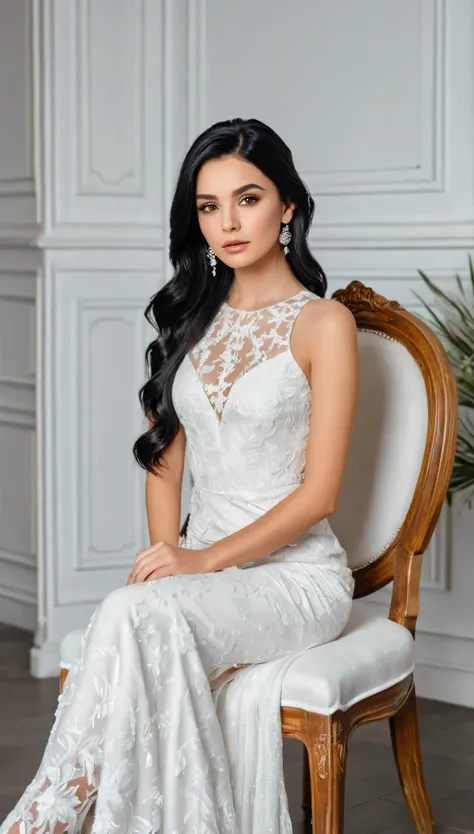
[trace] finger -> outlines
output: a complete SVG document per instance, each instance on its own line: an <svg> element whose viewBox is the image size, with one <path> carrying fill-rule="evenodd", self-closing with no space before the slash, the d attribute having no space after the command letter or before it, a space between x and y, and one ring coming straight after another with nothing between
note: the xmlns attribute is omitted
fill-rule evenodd
<svg viewBox="0 0 474 834"><path fill-rule="evenodd" d="M137 582L141 582L145 581L147 577L153 570L166 567L166 561L164 557L160 557L156 554L151 554L148 558L143 560L143 561L137 569L135 581Z"/></svg>
<svg viewBox="0 0 474 834"><path fill-rule="evenodd" d="M139 554L141 558L137 558L137 560L134 565L131 572L131 576L132 582L136 582L138 574L144 565L146 563L155 558L155 554L154 549L152 552L148 552L147 556L143 551L143 556Z"/></svg>
<svg viewBox="0 0 474 834"><path fill-rule="evenodd" d="M146 582L167 577L167 576L174 575L170 573L170 568L163 567L156 569L150 573L144 581Z"/></svg>
<svg viewBox="0 0 474 834"><path fill-rule="evenodd" d="M159 542L141 551L136 554L136 562L141 560L145 557L155 552L163 546L164 542Z"/></svg>

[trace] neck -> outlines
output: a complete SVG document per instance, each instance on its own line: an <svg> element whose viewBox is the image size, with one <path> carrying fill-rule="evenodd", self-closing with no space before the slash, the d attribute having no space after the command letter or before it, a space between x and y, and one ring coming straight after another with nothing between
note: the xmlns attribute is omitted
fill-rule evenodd
<svg viewBox="0 0 474 834"><path fill-rule="evenodd" d="M303 287L289 267L281 246L278 244L258 261L246 267L234 269L234 278L228 300L231 305L236 307L255 308L278 301L297 293Z"/></svg>

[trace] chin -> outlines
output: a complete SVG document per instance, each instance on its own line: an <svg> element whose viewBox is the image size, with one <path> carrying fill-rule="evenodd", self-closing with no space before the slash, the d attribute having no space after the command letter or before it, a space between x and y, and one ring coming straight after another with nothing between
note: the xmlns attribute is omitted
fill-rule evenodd
<svg viewBox="0 0 474 834"><path fill-rule="evenodd" d="M240 253L225 259L221 258L222 262L231 268L236 266L241 267L249 266L253 264L258 259L251 255L247 252Z"/></svg>

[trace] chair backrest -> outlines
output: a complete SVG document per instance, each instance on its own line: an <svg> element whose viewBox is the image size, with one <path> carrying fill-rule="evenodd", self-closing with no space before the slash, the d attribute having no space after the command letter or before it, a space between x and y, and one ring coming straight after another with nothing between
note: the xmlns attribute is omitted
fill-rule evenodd
<svg viewBox="0 0 474 834"><path fill-rule="evenodd" d="M454 461L457 431L457 399L455 377L444 349L435 334L423 321L394 301L389 301L358 281L353 281L344 289L336 291L332 296L352 311L357 322L360 366L360 390L355 425L347 467L337 508L330 518L331 525L346 551L355 577L355 597L365 596L394 580L390 617L415 632L418 609L419 585L422 557L434 530L445 499Z"/></svg>

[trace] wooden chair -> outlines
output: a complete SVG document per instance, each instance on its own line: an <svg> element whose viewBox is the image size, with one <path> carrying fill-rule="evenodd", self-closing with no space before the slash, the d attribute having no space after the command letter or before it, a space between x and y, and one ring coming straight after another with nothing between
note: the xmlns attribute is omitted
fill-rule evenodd
<svg viewBox="0 0 474 834"><path fill-rule="evenodd" d="M354 729L364 723L389 717L393 750L404 795L419 834L430 834L436 830L422 772L413 671L415 630L419 606L419 587L422 558L430 540L445 499L454 460L457 430L457 399L454 375L440 341L422 321L394 301L389 301L355 280L345 289L336 291L332 296L352 310L358 326L361 380L355 430L341 496L330 523L347 551L355 578L354 599L364 597L394 581L389 618L358 610L357 601L344 634L336 641L310 650L289 667L283 684L281 717L283 736L299 738L305 744L304 803L308 825L313 834L339 834L343 832L344 790L348 738Z"/></svg>
<svg viewBox="0 0 474 834"><path fill-rule="evenodd" d="M393 749L404 794L419 834L436 831L422 773L414 682L414 637L419 604L419 581L423 554L431 538L445 498L454 459L457 430L457 402L455 380L446 355L436 336L422 321L395 302L387 300L357 280L332 296L352 310L358 325L361 380L354 436L338 508L329 521L347 551L355 577L355 599L365 596L394 581L389 617L360 611L356 601L348 625L338 640L309 650L288 668L283 684L281 718L283 736L299 738L305 745L304 806L313 834L342 834L347 741L354 728L366 722L389 717ZM83 631L73 631L61 643L60 689L77 652ZM186 529L188 516L180 533Z"/></svg>

